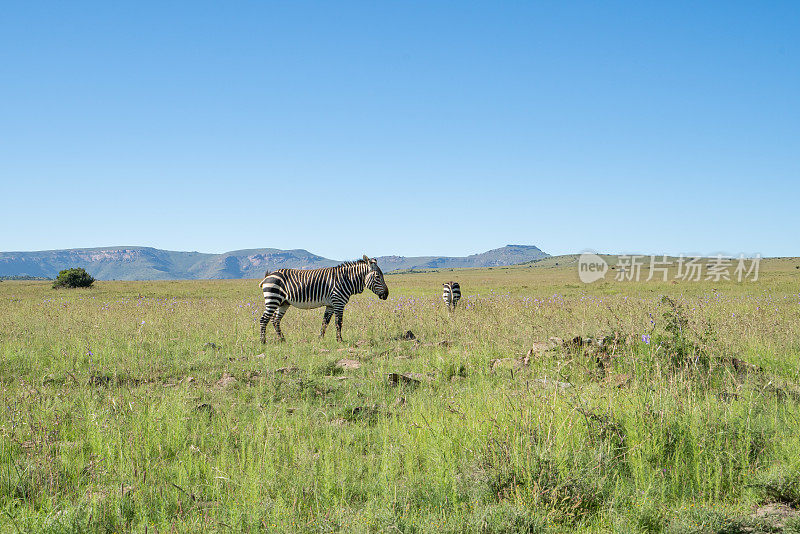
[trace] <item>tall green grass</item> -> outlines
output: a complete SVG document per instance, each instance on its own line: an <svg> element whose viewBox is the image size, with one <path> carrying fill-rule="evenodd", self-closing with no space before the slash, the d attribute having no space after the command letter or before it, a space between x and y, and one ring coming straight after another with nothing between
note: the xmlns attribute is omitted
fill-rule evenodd
<svg viewBox="0 0 800 534"><path fill-rule="evenodd" d="M90 290L52 290L46 282L0 283L0 524L6 532L251 531L342 532L703 532L770 531L770 523L751 517L754 506L771 501L800 505L800 298L791 264L767 264L760 282L711 284L606 283L583 287L570 269L501 269L387 276L392 298L384 303L369 293L355 298L345 309L344 344L317 338L322 312L290 309L282 325L288 342L258 344L259 291L253 281L131 283L99 282ZM444 310L439 294L442 279L459 279L465 296L454 315ZM591 346L561 344L523 360L533 344L550 339L593 338ZM413 373L417 380L392 386L388 373ZM344 370L335 364L342 357L359 361L360 368ZM420 343L399 339L409 329Z"/></svg>

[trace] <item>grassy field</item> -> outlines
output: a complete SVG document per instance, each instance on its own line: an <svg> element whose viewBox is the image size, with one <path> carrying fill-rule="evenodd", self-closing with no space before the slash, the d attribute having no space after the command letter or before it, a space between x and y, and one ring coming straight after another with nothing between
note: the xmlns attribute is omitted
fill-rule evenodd
<svg viewBox="0 0 800 534"><path fill-rule="evenodd" d="M367 293L355 297L344 311L344 344L336 343L332 327L323 341L317 338L323 311L290 309L281 325L288 342L277 344L270 326L267 345L258 343L258 320L263 304L256 281L99 282L89 290L53 290L47 282L0 282L0 529L4 532L179 532L192 531L361 532L800 532L800 521L793 510L800 501L800 258L763 260L758 282L603 282L581 285L573 262L554 259L523 267L388 275L389 301ZM441 281L459 280L464 296L454 315L442 308ZM417 340L401 338L410 329Z"/></svg>

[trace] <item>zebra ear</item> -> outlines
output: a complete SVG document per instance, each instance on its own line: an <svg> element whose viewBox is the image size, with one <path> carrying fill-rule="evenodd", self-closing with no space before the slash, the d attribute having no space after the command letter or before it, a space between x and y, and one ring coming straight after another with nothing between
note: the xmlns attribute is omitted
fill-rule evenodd
<svg viewBox="0 0 800 534"><path fill-rule="evenodd" d="M363 255L363 259L365 262L369 262L370 261L367 255Z"/></svg>

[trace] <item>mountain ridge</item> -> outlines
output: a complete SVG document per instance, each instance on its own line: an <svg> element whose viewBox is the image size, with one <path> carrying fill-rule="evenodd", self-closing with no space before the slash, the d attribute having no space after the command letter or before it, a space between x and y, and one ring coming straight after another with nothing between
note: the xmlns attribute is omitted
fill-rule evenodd
<svg viewBox="0 0 800 534"><path fill-rule="evenodd" d="M167 250L141 246L116 246L35 251L0 252L0 276L26 276L54 278L60 270L73 267L82 267L98 280L160 280L261 278L265 272L281 268L294 268L309 269L337 265L342 261L329 259L301 249L260 248L236 250L218 254ZM514 265L550 256L534 245L507 245L503 247L463 257L440 256L388 256L376 257L384 272L413 269L481 267Z"/></svg>

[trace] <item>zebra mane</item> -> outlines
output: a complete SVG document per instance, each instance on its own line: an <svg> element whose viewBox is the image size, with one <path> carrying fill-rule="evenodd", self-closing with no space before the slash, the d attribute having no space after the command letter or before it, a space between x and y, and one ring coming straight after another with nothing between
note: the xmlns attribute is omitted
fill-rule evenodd
<svg viewBox="0 0 800 534"><path fill-rule="evenodd" d="M357 259L359 260L345 261L335 266L336 267L347 267L365 264L369 263L362 259Z"/></svg>

